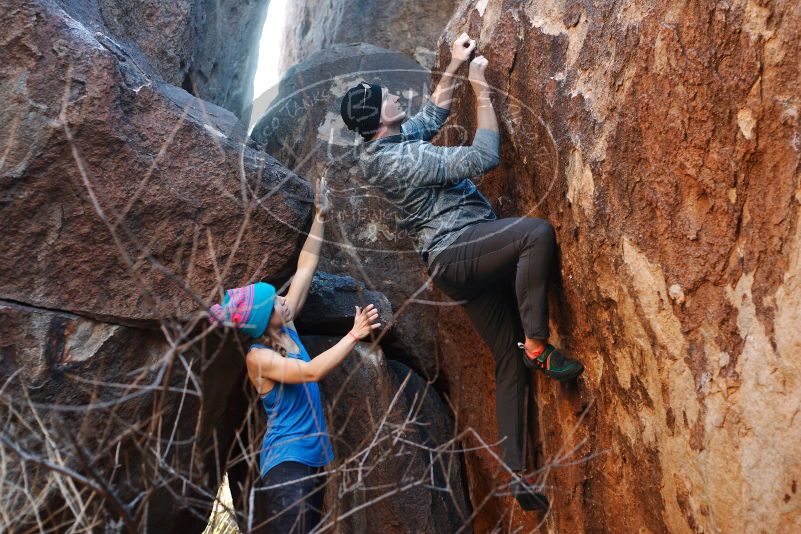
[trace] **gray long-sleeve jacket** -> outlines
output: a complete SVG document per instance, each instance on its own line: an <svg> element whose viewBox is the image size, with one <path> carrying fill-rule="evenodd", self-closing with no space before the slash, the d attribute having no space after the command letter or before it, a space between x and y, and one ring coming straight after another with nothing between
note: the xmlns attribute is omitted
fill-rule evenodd
<svg viewBox="0 0 801 534"><path fill-rule="evenodd" d="M429 267L437 255L451 244L472 224L497 219L488 201L477 189L471 178L479 176L498 165L499 133L486 129L478 128L471 146L439 147L428 142L443 125L449 114L449 110L436 106L430 99L418 113L401 125L401 133L366 143L360 155L359 164L366 180L381 189L389 200L401 210L400 226L410 232L415 241L415 248Z"/></svg>

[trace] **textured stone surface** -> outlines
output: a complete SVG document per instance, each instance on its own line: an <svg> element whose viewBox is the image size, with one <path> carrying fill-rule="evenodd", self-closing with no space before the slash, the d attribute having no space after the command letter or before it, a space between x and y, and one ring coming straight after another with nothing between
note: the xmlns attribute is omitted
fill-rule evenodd
<svg viewBox="0 0 801 534"><path fill-rule="evenodd" d="M358 0L296 0L287 4L287 24L284 30L280 68L282 74L294 64L302 62L314 53L327 48L334 44L365 42L403 54L430 68L433 62L437 41L458 2L454 0L436 0L432 1L404 0L389 1L377 0L366 2Z"/></svg>
<svg viewBox="0 0 801 534"><path fill-rule="evenodd" d="M0 443L3 468L1 482L4 512L0 527L5 532L21 532L77 522L70 507L84 505L80 524L96 522L125 529L115 502L126 508L137 531L160 532L201 532L215 495L205 489L218 485L226 465L228 446L247 404L243 386L244 357L221 344L219 335L207 338L207 342L170 353L163 333L88 320L72 314L43 310L0 301L0 380L3 384ZM194 371L191 380L185 369Z"/></svg>
<svg viewBox="0 0 801 534"><path fill-rule="evenodd" d="M198 24L197 33L190 69L180 84L197 96L232 111L245 124L249 123L253 96L253 85L258 62L259 43L270 0L198 0L197 15Z"/></svg>
<svg viewBox="0 0 801 534"><path fill-rule="evenodd" d="M440 45L439 67L447 62L447 43L462 30L479 37L479 53L486 54L502 131L501 165L480 185L501 215L544 215L556 226L562 256L552 305L553 338L583 360L588 370L576 386L538 380L529 413L532 466L536 460L555 506L543 528L555 532L793 532L801 529L799 445L801 264L799 138L801 15L793 2L617 2L473 0L460 3ZM120 406L117 419L102 411L85 422L42 406L47 428L73 430L87 449L101 452L97 466L135 513L169 531L191 532L200 520L185 509L183 478L199 483L195 510L206 510L221 472L214 469L248 403L240 363L219 362L201 371L204 411L189 396L182 405L169 389L157 432L129 421L150 421L155 399L119 399L132 380L124 372L144 369L164 355L177 325L166 321L164 332L130 326L196 310L198 302L151 260L156 258L206 299L230 257L225 285L286 274L308 218L308 186L267 158L238 146L245 134L231 115L162 83L188 55L193 35L181 18L194 4L142 2L155 11L129 12L131 26L162 20L171 26L161 48L141 26L108 31L109 2L39 0L0 3L0 73L0 237L0 297L53 311L5 301L0 307L0 378L5 398L43 403L79 407L94 395ZM327 270L365 280L369 289L386 291L398 317L412 316L401 336L410 365L436 377L441 396L455 407L458 430L474 430L489 444L495 441L493 360L459 308L399 307L425 281L419 263L394 252L411 246L375 222L392 211L364 195L341 152L334 153L335 206L348 216L331 225L333 239L384 247L385 252L327 246ZM479 451L464 455L471 506L417 486L394 501L380 502L382 528L451 532L471 507L475 532L536 530L541 516L523 514L513 500L488 497L504 477L491 453ZM284 131L305 152L287 164L310 178L322 173L322 151L329 139L340 152L353 138L344 136L335 102L360 66L363 44L341 52L343 71L312 63L295 71L323 79L321 101L296 112L312 121ZM351 379L360 386L341 398L365 417L344 422L340 412L330 418L343 432L342 451L357 451L387 397L364 398L376 384L397 384L402 373L381 363ZM5 446L4 502L20 502L21 468L39 489L45 472ZM266 192L281 184L282 198L268 197L253 213L239 253L231 252L244 211L239 168L244 166L247 184ZM42 451L42 433L22 428L3 404L4 434L34 452ZM185 386L184 363L195 365L214 352L211 342L201 353L181 348L169 385ZM475 126L469 87L458 88L450 125ZM138 493L139 442L157 466L145 498ZM115 244L96 207L113 216L134 197ZM412 111L431 85L424 71L413 75ZM66 96L66 122L87 170L82 176L59 116ZM374 521L368 508L342 520L356 531ZM384 463L371 476L398 483L397 464ZM43 489L42 510L56 510L60 488ZM449 129L438 143L463 143L460 129ZM356 485L347 504L362 502L370 492ZM424 470L426 458L408 455L413 472ZM91 506L113 508L98 490ZM436 431L445 440L454 433L449 421ZM131 257L137 277L131 276L120 251ZM124 387L93 387L95 377ZM417 299L442 300L438 292L422 292ZM113 443L123 444L119 469ZM62 508L49 524L71 516ZM333 375L328 388L347 383Z"/></svg>
<svg viewBox="0 0 801 534"><path fill-rule="evenodd" d="M280 82L278 95L250 133L252 142L299 175L314 179L327 174L333 204L332 221L327 225L322 267L328 272L347 274L364 281L368 289L378 289L387 295L395 312L396 325L389 340L381 345L394 358L399 358L425 376L437 376L436 350L434 340L435 311L425 304L409 301L422 289L428 279L425 270L413 249L412 242L397 224L398 210L366 184L355 165L360 137L346 128L340 116L340 100L348 88L365 78L389 88L400 95L409 116L422 106L422 97L430 93L430 74L408 57L366 44L338 45L314 54L305 61L292 67Z"/></svg>
<svg viewBox="0 0 801 534"><path fill-rule="evenodd" d="M257 64L258 44L270 0L178 0L167 2L160 0L56 0L69 14L94 32L99 32L125 50L142 69L170 84L183 87L197 96L231 111L248 124L252 96L253 80Z"/></svg>
<svg viewBox="0 0 801 534"><path fill-rule="evenodd" d="M426 354L422 351L426 348L415 342L425 335L423 326L417 322L421 317L403 311L397 320L389 300L383 293L366 289L364 284L349 276L335 275L318 271L315 276L302 312L295 322L301 332L312 332L316 335L342 335L353 327L355 306L364 307L372 303L378 310L381 329L376 331L377 341L383 349L397 359L431 372L433 377L435 369L435 354Z"/></svg>
<svg viewBox="0 0 801 534"><path fill-rule="evenodd" d="M309 219L311 194L308 185L267 156L243 147L244 132L232 114L149 77L131 59L106 47L107 39L96 36L49 1L12 3L15 8L2 10L2 26L9 29L1 48L2 88L0 144L3 148L0 221L5 250L0 260L0 298L117 321L132 322L185 314L216 297L215 282L220 278L226 287L240 285L253 278L286 276ZM64 123L73 139L69 143Z"/></svg>
<svg viewBox="0 0 801 534"><path fill-rule="evenodd" d="M381 293L374 291L367 290L363 283L359 282L348 276L340 276L318 271L315 275L301 313L295 321L299 331L310 332L317 334L342 334L348 332L353 326L355 315L355 306L365 307L370 304L374 305L379 313L378 321L383 325L391 324L393 318L391 305L386 297Z"/></svg>
<svg viewBox="0 0 801 534"><path fill-rule="evenodd" d="M369 344L360 343L344 362L320 382L335 454L335 463L328 468L338 470L328 478L326 505L333 518L339 517L336 532L440 533L445 532L472 532L461 457L454 441L455 425L447 407L433 388L402 363L386 359L380 349L372 349ZM302 340L312 355L319 354L339 341L338 337L304 336Z"/></svg>
<svg viewBox="0 0 801 534"><path fill-rule="evenodd" d="M230 447L251 403L239 344L217 332L204 336L203 307L219 297L218 280L226 288L264 277L279 284L288 276L309 221L311 193L307 184L268 156L244 147L245 131L232 113L166 84L138 56L95 27L90 4L71 3L69 15L55 1L0 1L0 124L0 233L4 248L0 260L0 417L2 421L3 521L13 520L15 529L63 528L64 524L122 529L120 506L130 513L131 531L200 533L205 525L218 484L233 455Z"/></svg>
<svg viewBox="0 0 801 534"><path fill-rule="evenodd" d="M541 467L579 447L565 462L599 456L547 473L554 508L545 525L554 532L734 532L789 532L801 529L801 424L801 338L798 327L801 304L801 185L799 181L801 13L796 2L635 2L605 3L484 1L463 2L448 27L446 37L465 31L479 38L478 52L489 58L488 76L502 131L501 165L483 180L482 187L501 215L543 215L555 225L560 246L560 279L555 281L551 319L555 337L588 367L576 388L539 379L532 402L532 435ZM440 324L444 371L460 422L494 440L491 356L470 330L460 309L442 309ZM540 517L522 515L514 503L498 500L478 514L475 529L488 532L499 521L530 531ZM479 503L492 484L495 462L485 454L467 455L472 503ZM451 120L474 126L473 97L465 86L458 91ZM441 69L449 58L442 42L437 60ZM437 142L450 144L447 132Z"/></svg>

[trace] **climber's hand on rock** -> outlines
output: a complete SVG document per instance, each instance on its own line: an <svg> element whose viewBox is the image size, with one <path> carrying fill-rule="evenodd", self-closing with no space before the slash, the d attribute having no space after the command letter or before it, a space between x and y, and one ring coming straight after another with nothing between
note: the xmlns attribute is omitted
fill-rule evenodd
<svg viewBox="0 0 801 534"><path fill-rule="evenodd" d="M452 56L451 61L460 65L467 61L476 46L476 41L470 38L467 33L463 33L452 43Z"/></svg>
<svg viewBox="0 0 801 534"><path fill-rule="evenodd" d="M474 91L477 95L482 93L486 89L488 89L488 85L485 78L485 72L489 61L483 56L477 56L470 62L469 69L469 81Z"/></svg>
<svg viewBox="0 0 801 534"><path fill-rule="evenodd" d="M324 220L331 210L331 204L329 196L330 192L327 183L326 177L324 176L313 183L314 195L314 203L318 217Z"/></svg>
<svg viewBox="0 0 801 534"><path fill-rule="evenodd" d="M358 339L362 339L368 335L371 331L380 327L380 323L378 322L378 311L373 304L370 304L363 309L357 306L356 307L356 313L354 321L354 325L350 333L354 337Z"/></svg>

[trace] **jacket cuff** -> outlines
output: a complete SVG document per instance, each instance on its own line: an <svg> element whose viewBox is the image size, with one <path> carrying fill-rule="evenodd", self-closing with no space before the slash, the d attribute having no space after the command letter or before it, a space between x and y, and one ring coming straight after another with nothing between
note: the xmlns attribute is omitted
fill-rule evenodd
<svg viewBox="0 0 801 534"><path fill-rule="evenodd" d="M450 109L443 108L434 104L433 100L429 99L426 103L425 106L429 112L435 116L442 122L446 120L450 113Z"/></svg>
<svg viewBox="0 0 801 534"><path fill-rule="evenodd" d="M497 159L499 152L500 136L498 132L483 128L476 129L476 133L472 145L482 151L494 155Z"/></svg>

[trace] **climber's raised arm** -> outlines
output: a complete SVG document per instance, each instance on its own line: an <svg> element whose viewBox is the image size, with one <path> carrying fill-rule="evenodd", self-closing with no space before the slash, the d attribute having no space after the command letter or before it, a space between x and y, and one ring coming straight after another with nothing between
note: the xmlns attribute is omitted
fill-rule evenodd
<svg viewBox="0 0 801 534"><path fill-rule="evenodd" d="M478 56L470 63L469 80L476 96L477 128L471 146L438 146L427 143L419 144L402 144L395 150L383 156L382 165L384 172L373 175L368 178L371 182L387 187L410 187L441 186L455 183L467 178L478 178L499 164L499 141L498 125L490 97L490 91L484 75L488 62L483 56Z"/></svg>
<svg viewBox="0 0 801 534"><path fill-rule="evenodd" d="M315 183L315 212L312 225L305 243L298 258L297 268L286 296L287 304L290 309L290 321L294 320L300 312L306 299L313 277L318 265L320 252L323 241L325 219L330 210L330 202L328 198L328 190L325 178L322 178Z"/></svg>
<svg viewBox="0 0 801 534"><path fill-rule="evenodd" d="M474 178L479 179L487 172L499 164L499 134L488 129L478 129L470 146L437 146L429 143L400 145L396 151L385 154L380 161L384 172L369 176L369 182L386 188L401 189L435 186L443 186L456 183L464 179Z"/></svg>
<svg viewBox="0 0 801 534"><path fill-rule="evenodd" d="M467 59L475 47L475 41L471 39L464 33L454 41L452 48L452 58L429 101L425 103L421 110L402 124L401 129L407 139L429 141L443 126L449 115L452 99L452 95L456 80L456 72Z"/></svg>
<svg viewBox="0 0 801 534"><path fill-rule="evenodd" d="M452 102L452 95L456 80L456 72L469 58L476 45L475 40L470 39L467 33L463 33L452 43L451 58L450 63L446 68L431 98L432 102L439 107L449 110Z"/></svg>
<svg viewBox="0 0 801 534"><path fill-rule="evenodd" d="M483 56L478 56L470 62L469 75L469 80L476 96L477 116L477 130L484 129L498 133L498 125L496 117L490 97L490 89L485 78L485 71L489 61Z"/></svg>

